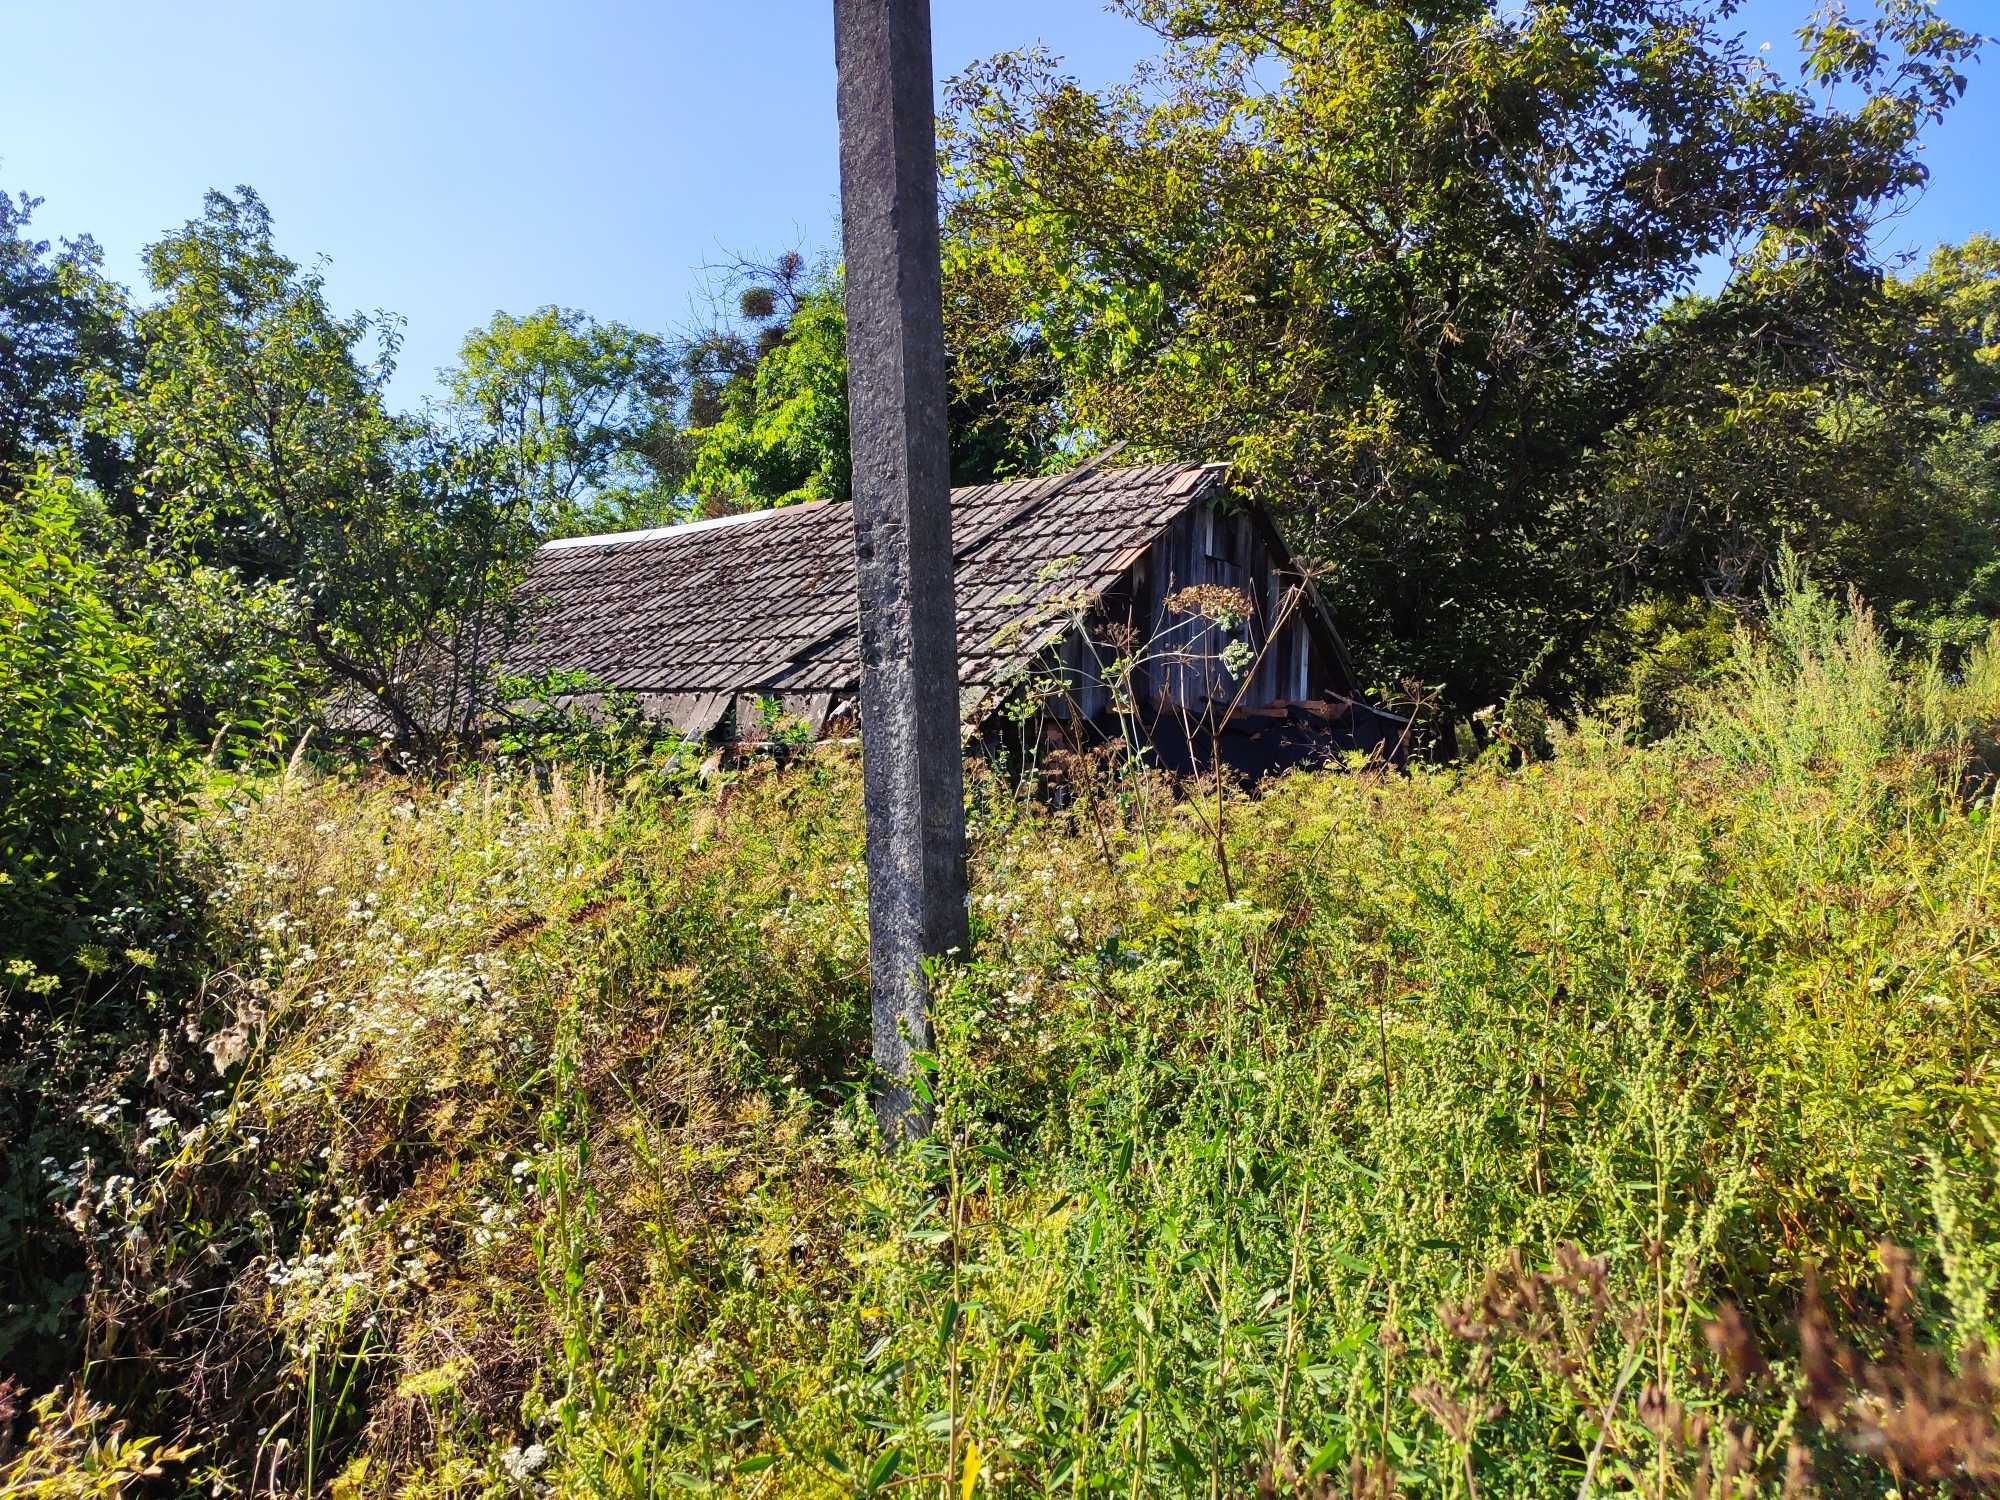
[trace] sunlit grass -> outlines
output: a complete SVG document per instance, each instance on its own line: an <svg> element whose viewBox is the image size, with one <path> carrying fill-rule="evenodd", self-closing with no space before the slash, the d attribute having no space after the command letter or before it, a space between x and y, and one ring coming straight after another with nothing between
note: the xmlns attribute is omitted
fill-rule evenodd
<svg viewBox="0 0 2000 1500"><path fill-rule="evenodd" d="M1060 813L982 780L974 799L973 951L938 975L937 1137L894 1159L877 1152L865 1103L865 930L854 765L836 754L694 795L574 773L471 775L447 788L302 777L245 788L206 821L217 893L213 1096L155 1131L140 1171L99 1195L97 1329L108 1376L242 1485L625 1495L707 1488L766 1494L1355 1492L1575 1494L1581 1481L1663 1495L1811 1466L1826 1493L1884 1493L1888 1471L1853 1443L1861 1417L1800 1405L1795 1326L1814 1265L1837 1327L1875 1357L1897 1345L1877 1287L1886 1242L1914 1255L1916 1344L1956 1351L1990 1346L1999 1258L1993 832L1977 737L1995 707L1983 659L1958 683L1894 668L1865 619L1802 604L1695 710L1685 741L1645 750L1587 723L1530 766L1296 776L1224 806L1235 900L1226 899L1202 808L1118 778L1083 788Z"/></svg>

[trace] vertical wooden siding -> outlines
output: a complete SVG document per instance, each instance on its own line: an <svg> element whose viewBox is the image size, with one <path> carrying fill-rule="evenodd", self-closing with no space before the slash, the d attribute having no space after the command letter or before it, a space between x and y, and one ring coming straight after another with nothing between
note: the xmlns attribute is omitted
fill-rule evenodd
<svg viewBox="0 0 2000 1500"><path fill-rule="evenodd" d="M1091 641L1072 634L1053 651L1049 667L1069 684L1072 703L1087 718L1099 718L1111 706L1100 668L1121 653L1108 639L1107 623L1123 623L1135 632L1147 660L1132 683L1142 711L1185 711L1198 717L1211 707L1226 708L1242 685L1218 659L1232 638L1244 638L1261 657L1240 706L1249 708L1349 691L1310 622L1311 605L1294 598L1301 579L1279 569L1279 561L1247 515L1224 513L1210 502L1195 507L1160 535L1123 585L1107 595ZM1252 617L1232 635L1200 617L1169 609L1167 601L1180 590L1202 584L1238 590L1247 599ZM1281 614L1286 618L1267 650L1266 641Z"/></svg>

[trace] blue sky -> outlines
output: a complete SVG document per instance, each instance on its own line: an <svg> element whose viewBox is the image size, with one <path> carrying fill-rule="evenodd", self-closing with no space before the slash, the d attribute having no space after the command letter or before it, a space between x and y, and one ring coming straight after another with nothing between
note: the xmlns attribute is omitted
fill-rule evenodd
<svg viewBox="0 0 2000 1500"><path fill-rule="evenodd" d="M501 308L519 313L552 301L662 332L686 324L701 292L700 267L729 257L831 242L838 192L829 0L574 0L564 5L513 0L174 0L0 0L0 186L42 196L41 234L94 233L119 279L138 284L140 246L196 212L205 188L250 183L266 197L288 252L329 257L329 291L341 308L391 308L409 320L398 395L416 401L467 330ZM1119 78L1152 49L1149 35L1089 0L933 0L939 73L1003 48L1043 42L1089 82ZM1919 248L1997 225L1994 156L2000 149L2000 54L1977 66L1965 103L1928 146L1934 184L1886 234L1891 248ZM1805 0L1751 0L1740 25L1787 57ZM1946 12L1962 23L2000 33L2000 0L1946 0Z"/></svg>

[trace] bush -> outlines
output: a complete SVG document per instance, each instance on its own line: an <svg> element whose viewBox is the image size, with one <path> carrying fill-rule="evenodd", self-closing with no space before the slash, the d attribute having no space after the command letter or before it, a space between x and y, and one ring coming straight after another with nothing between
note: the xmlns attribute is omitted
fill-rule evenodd
<svg viewBox="0 0 2000 1500"><path fill-rule="evenodd" d="M110 528L93 496L58 476L42 471L0 511L0 1280L9 1290L0 1314L0 1362L44 1377L62 1368L86 1274L81 1245L62 1212L97 1164L116 1157L116 1123L128 1115L137 1084L164 1054L178 1011L161 1002L158 988L192 997L194 983L169 984L186 896L177 886L172 817L185 784L183 760L167 742L152 643L119 614L107 557L115 554Z"/></svg>
<svg viewBox="0 0 2000 1500"><path fill-rule="evenodd" d="M1846 767L1866 776L1888 755L1948 742L1960 726L1947 723L1943 680L1928 666L1907 673L1880 631L1871 611L1856 598L1845 608L1814 587L1801 562L1788 553L1780 559L1776 589L1766 598L1763 630L1739 632L1731 655L1694 728L1696 741L1731 765L1769 772L1788 782L1807 779L1824 770Z"/></svg>
<svg viewBox="0 0 2000 1500"><path fill-rule="evenodd" d="M1606 696L1594 706L1598 716L1630 725L1648 739L1661 739L1682 726L1687 708L1733 654L1741 617L1723 605L1701 600L1653 594L1623 609L1614 625L1594 641L1589 653L1590 671L1601 680L1624 683L1620 691Z"/></svg>
<svg viewBox="0 0 2000 1500"><path fill-rule="evenodd" d="M163 856L163 821L182 785L182 763L161 741L164 714L148 674L150 642L115 609L103 557L113 548L108 521L94 496L44 470L0 513L0 959L66 967L94 936L93 919L152 888Z"/></svg>

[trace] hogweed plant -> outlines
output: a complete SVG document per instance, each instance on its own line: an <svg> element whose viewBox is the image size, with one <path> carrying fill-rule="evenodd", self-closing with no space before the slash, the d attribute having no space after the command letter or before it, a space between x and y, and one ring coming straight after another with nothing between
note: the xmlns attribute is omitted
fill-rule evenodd
<svg viewBox="0 0 2000 1500"><path fill-rule="evenodd" d="M1208 825L1227 900L1235 898L1228 851L1226 799L1230 778L1220 744L1271 648L1298 615L1311 583L1303 578L1284 592L1271 619L1253 633L1254 604L1241 588L1198 583L1175 589L1164 598L1165 615L1146 636L1132 622L1101 619L1099 602L1084 592L1058 590L1007 626L1008 638L1069 639L1079 642L1086 660L1080 677L1049 665L1024 669L1007 706L1007 716L1021 728L1030 779L1040 770L1038 736L1053 731L1063 746L1051 767L1096 817L1105 775L1122 782L1151 810L1145 775L1161 719L1177 720L1194 777L1207 781L1210 799L1182 798ZM1102 689L1117 733L1107 739L1082 706L1085 689ZM1044 566L1036 582L1058 585L1075 560L1060 559ZM1108 850L1101 823L1094 823L1101 849ZM1199 765L1202 744L1207 745L1207 768ZM1164 686L1156 695L1146 689L1155 682Z"/></svg>

